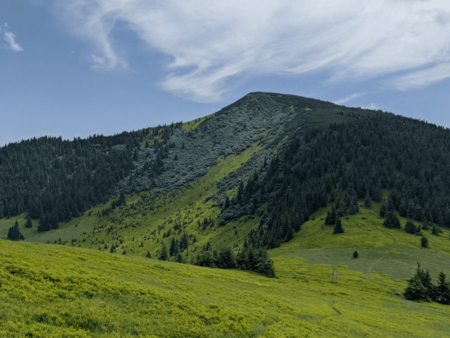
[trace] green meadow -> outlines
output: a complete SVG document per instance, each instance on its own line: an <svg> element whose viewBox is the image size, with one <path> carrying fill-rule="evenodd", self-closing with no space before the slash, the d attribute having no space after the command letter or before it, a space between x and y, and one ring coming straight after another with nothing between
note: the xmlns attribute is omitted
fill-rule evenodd
<svg viewBox="0 0 450 338"><path fill-rule="evenodd" d="M267 278L257 274L234 270L212 269L145 258L65 246L0 240L0 337L281 337L446 337L450 329L450 307L434 303L407 301L402 295L408 277L414 273L416 261L429 270L435 279L441 269L449 275L449 231L445 230L440 236L434 236L425 231L430 243L430 249L420 248L418 237L399 230L385 229L377 213L378 206L374 204L371 208L361 207L361 213L343 220L345 234L333 235L331 227L322 226L327 210L320 210L307 222L291 242L269 252L275 264L277 278ZM332 269L338 270L338 282L332 280ZM353 250L359 250L359 259L352 258Z"/></svg>

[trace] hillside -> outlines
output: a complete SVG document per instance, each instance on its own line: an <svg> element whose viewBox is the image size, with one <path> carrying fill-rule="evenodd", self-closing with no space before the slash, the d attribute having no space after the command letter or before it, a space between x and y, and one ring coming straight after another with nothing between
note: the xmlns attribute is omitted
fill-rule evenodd
<svg viewBox="0 0 450 338"><path fill-rule="evenodd" d="M412 302L402 297L407 278L413 275L418 262L431 273L434 282L441 270L450 277L450 130L435 125L383 112L346 107L303 97L270 93L251 93L216 113L190 122L155 127L108 137L96 135L86 140L32 139L0 148L0 267L0 295L16 312L0 312L0 322L8 323L4 332L25 334L29 326L33 336L103 336L262 336L266 337L325 336L442 336L450 328L447 320L450 307L436 303ZM219 255L229 249L242 260L261 252L263 262L273 261L276 277L272 279L247 271L202 268L194 264L217 268ZM15 223L26 242L5 241ZM330 281L333 269L339 271L339 283ZM156 260L168 251L168 262ZM43 311L38 305L43 299L48 303ZM96 313L109 313L108 321ZM69 299L70 312L62 305ZM357 260L351 256L354 250L360 254ZM257 271L243 264L240 269Z"/></svg>
<svg viewBox="0 0 450 338"><path fill-rule="evenodd" d="M406 301L401 295L406 283L374 272L369 275L338 265L339 283L331 280L331 265L307 263L285 244L273 252L278 278L267 278L256 274L233 270L210 269L137 257L130 257L67 247L0 241L1 268L0 273L0 321L0 336L5 337L190 337L359 337L363 336L378 337L445 337L450 329L448 307L434 303ZM347 256L351 255L352 250L347 250ZM365 261L363 249L361 260Z"/></svg>

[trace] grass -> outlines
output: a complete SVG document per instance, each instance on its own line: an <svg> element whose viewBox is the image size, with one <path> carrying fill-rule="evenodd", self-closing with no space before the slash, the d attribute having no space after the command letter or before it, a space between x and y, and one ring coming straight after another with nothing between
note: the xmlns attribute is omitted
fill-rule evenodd
<svg viewBox="0 0 450 338"><path fill-rule="evenodd" d="M323 226L326 209L316 212L292 241L269 253L274 261L277 277L272 279L244 271L212 269L142 258L145 248L135 248L131 256L65 246L23 242L0 241L0 337L275 337L401 337L446 336L450 328L450 307L433 303L406 301L402 295L408 277L413 275L417 260L436 277L441 270L450 275L448 229L439 237L428 234L430 249L424 249L419 246L420 237L408 234L402 230L385 229L378 215L379 204L374 203L371 208L360 207L360 214L342 218L345 234L332 235L332 227ZM147 214L153 223L146 225L142 195L134 195L127 198L128 206L111 214L112 219L124 213L130 213L124 220L143 225L121 229L124 247L129 250L133 242L131 236L142 236L148 227L164 222L166 227L157 239L162 240L162 233L176 220L193 220L185 224L187 231L196 233L199 239L195 247L199 247L211 239L217 247L244 237L249 230L257 226L259 219L237 220L222 228L216 227L198 231L196 220L218 211L205 197L216 191L215 178L226 176L259 149L257 145L246 153L225 158L203 178L169 198L167 194L156 196L151 202L158 216ZM89 246L94 236L108 238L94 221L88 225L96 229L83 244ZM332 269L338 270L339 282L333 282L331 276ZM97 209L92 209L92 215L84 218L105 221L93 215ZM359 250L359 259L352 259L353 250ZM62 228L54 233L74 230ZM0 221L13 223L16 218ZM403 227L407 220L401 219Z"/></svg>
<svg viewBox="0 0 450 338"><path fill-rule="evenodd" d="M183 123L182 128L183 130L188 131L196 129L202 122L214 115L215 114L211 114L206 116L187 122Z"/></svg>
<svg viewBox="0 0 450 338"><path fill-rule="evenodd" d="M450 307L433 303L405 301L400 295L406 282L384 275L372 274L369 280L364 273L339 265L339 282L331 282L332 265L326 264L307 264L305 259L291 255L287 244L272 252L278 277L272 279L241 271L212 269L136 257L128 257L83 249L32 243L0 241L0 336L5 337L247 337L364 337L406 337L445 336L450 328L449 318Z"/></svg>
<svg viewBox="0 0 450 338"><path fill-rule="evenodd" d="M384 220L379 215L380 203L373 203L371 208L360 207L360 213L352 216L345 217L341 220L345 231L344 234L333 235L333 227L324 225L327 209L322 209L315 213L311 219L302 226L302 230L297 234L291 242L285 244L282 249L274 250L273 255L300 257L304 258L311 263L322 263L335 265L344 264L353 270L362 271L368 275L373 272L381 274L388 274L396 278L409 278L414 274L417 262L430 271L435 278L441 270L450 276L450 242L449 237L450 233L449 229L442 229L443 233L439 236L432 235L431 230L421 232L429 239L429 249L422 248L420 244L420 237L406 233L403 229L407 219L400 217L402 229L387 229L382 225ZM353 259L352 253L356 250L359 254L359 259Z"/></svg>

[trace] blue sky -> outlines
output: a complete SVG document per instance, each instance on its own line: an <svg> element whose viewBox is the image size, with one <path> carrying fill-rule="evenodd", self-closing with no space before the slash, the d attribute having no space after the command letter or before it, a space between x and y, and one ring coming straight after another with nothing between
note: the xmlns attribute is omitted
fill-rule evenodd
<svg viewBox="0 0 450 338"><path fill-rule="evenodd" d="M25 139L47 135L69 139L97 134L107 135L180 121L187 121L215 112L252 91L267 91L300 95L347 105L380 109L450 127L450 2L439 0L348 0L324 1L281 0L213 1L185 0L0 0L0 145Z"/></svg>

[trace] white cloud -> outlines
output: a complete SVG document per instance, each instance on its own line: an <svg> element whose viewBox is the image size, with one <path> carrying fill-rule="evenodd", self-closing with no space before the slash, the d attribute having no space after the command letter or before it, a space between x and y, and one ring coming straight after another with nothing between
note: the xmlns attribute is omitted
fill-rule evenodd
<svg viewBox="0 0 450 338"><path fill-rule="evenodd" d="M339 105L345 103L354 99L360 97L364 95L364 93L356 93L346 97L335 101L333 102Z"/></svg>
<svg viewBox="0 0 450 338"><path fill-rule="evenodd" d="M7 44L6 48L11 50L17 52L23 51L23 49L15 40L15 35L11 32L9 31L9 27L7 23L4 23L3 28L2 28L0 24L0 33L2 33L3 37L3 38Z"/></svg>
<svg viewBox="0 0 450 338"><path fill-rule="evenodd" d="M374 103L369 103L371 104L361 106L361 108L366 109L374 110L378 110L380 109L378 105Z"/></svg>
<svg viewBox="0 0 450 338"><path fill-rule="evenodd" d="M450 2L443 0L414 1L394 0L318 0L314 1L300 0L218 0L214 1L194 0L177 1L123 0L60 0L61 15L73 33L93 44L95 52L91 60L96 68L110 70L129 66L123 53L120 49L120 41L113 41L111 32L119 22L138 34L141 40L152 49L173 57L173 62L166 66L170 73L161 85L164 89L198 101L216 101L235 84L236 80L255 75L300 75L307 72L324 71L330 73L330 80L335 81L351 78L390 77L389 85L402 90L426 85L449 77L450 49ZM438 75L440 70L445 70L444 74Z"/></svg>

